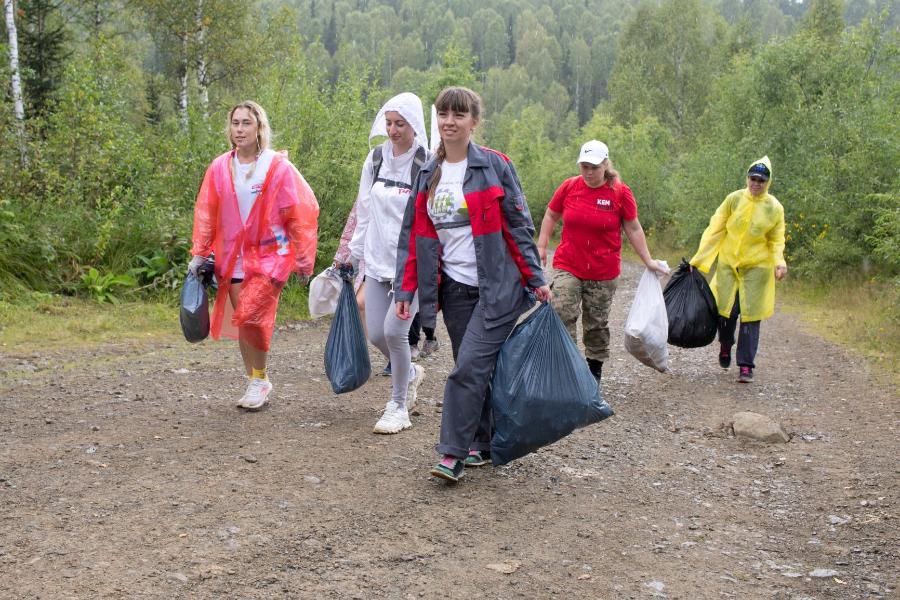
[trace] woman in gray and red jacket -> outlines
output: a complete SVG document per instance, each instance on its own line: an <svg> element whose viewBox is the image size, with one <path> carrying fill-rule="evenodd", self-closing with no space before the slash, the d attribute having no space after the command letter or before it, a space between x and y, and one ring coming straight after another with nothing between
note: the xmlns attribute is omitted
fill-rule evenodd
<svg viewBox="0 0 900 600"><path fill-rule="evenodd" d="M481 117L481 100L475 92L463 87L445 88L435 101L441 142L435 157L422 168L410 196L399 240L394 294L399 317L409 319L411 303L417 290L423 327L434 327L438 306L443 312L456 364L445 385L440 440L437 449L443 459L430 471L433 476L456 482L462 475L465 466L484 466L489 455L491 428L489 384L499 351L516 323L518 317L533 305L528 287L541 302L551 299L533 238L535 229L514 168L508 156L470 142Z"/></svg>

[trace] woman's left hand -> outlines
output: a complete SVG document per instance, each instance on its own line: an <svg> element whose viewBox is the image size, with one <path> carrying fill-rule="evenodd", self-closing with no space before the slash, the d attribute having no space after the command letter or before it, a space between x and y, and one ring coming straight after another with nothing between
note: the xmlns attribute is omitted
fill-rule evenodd
<svg viewBox="0 0 900 600"><path fill-rule="evenodd" d="M549 302L552 298L552 293L548 285L544 285L534 289L535 296L539 301L544 302Z"/></svg>
<svg viewBox="0 0 900 600"><path fill-rule="evenodd" d="M788 270L786 265L779 265L775 267L775 278L780 281L784 279L786 275Z"/></svg>

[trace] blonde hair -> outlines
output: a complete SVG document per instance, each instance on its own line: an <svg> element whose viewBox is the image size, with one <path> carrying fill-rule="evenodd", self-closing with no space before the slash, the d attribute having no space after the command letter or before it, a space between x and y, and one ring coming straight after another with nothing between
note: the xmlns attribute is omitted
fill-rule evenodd
<svg viewBox="0 0 900 600"><path fill-rule="evenodd" d="M607 163L604 175L606 182L613 186L620 180L620 175L614 168L611 161L608 157L603 161Z"/></svg>
<svg viewBox="0 0 900 600"><path fill-rule="evenodd" d="M444 88L433 103L437 112L452 110L459 113L469 113L476 121L480 121L482 112L482 102L480 96L471 89L459 86ZM429 202L433 199L436 186L441 177L441 163L446 159L446 152L442 138L436 151L436 166L428 186L428 196Z"/></svg>
<svg viewBox="0 0 900 600"><path fill-rule="evenodd" d="M232 150L236 147L231 137L231 122L235 111L242 108L247 110L255 117L257 124L257 141L259 153L269 148L273 137L266 112L260 105L253 101L247 100L233 107L229 112L225 130L226 137Z"/></svg>

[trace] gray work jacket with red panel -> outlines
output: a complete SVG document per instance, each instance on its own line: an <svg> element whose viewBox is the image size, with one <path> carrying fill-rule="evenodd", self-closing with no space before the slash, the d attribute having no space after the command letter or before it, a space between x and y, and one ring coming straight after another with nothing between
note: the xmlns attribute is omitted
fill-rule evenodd
<svg viewBox="0 0 900 600"><path fill-rule="evenodd" d="M509 158L499 152L470 143L468 149L468 162L463 183L463 192L471 221L478 277L479 299L488 329L517 317L533 305L534 301L526 289L546 285L533 235L535 230L515 169ZM435 156L423 166L414 184L405 213L398 244L397 271L394 286L395 302L411 301L418 289L420 318L424 327L435 327L438 308L438 290L440 271L441 249L436 229L427 211L428 184L437 165Z"/></svg>

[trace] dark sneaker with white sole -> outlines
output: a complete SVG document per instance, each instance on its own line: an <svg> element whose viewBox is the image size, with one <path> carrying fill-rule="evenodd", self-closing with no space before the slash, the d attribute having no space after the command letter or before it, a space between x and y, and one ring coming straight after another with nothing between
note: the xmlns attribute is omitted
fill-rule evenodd
<svg viewBox="0 0 900 600"><path fill-rule="evenodd" d="M478 467L486 465L490 460L490 452L486 451L470 450L469 453L464 462L465 467Z"/></svg>
<svg viewBox="0 0 900 600"><path fill-rule="evenodd" d="M749 383L753 381L753 371L751 367L745 366L741 366L739 373L738 382L743 383Z"/></svg>
<svg viewBox="0 0 900 600"><path fill-rule="evenodd" d="M463 460L450 456L445 456L436 466L431 469L430 475L456 483L461 479L464 473L465 464Z"/></svg>

